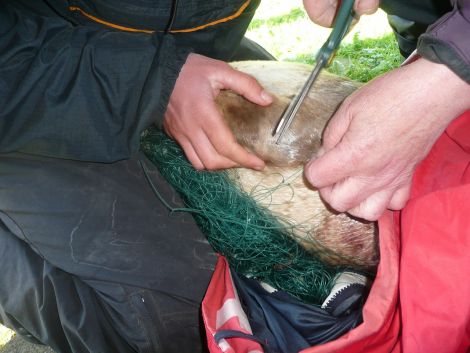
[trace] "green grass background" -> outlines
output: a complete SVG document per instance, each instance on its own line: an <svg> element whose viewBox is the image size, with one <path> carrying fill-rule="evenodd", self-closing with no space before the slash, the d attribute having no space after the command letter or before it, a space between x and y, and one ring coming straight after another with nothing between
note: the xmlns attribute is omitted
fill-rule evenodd
<svg viewBox="0 0 470 353"><path fill-rule="evenodd" d="M328 36L331 30L316 25L312 23L303 9L301 0L264 0L261 4L247 32L247 36L260 44L264 47L279 60L286 61L300 62L310 64L314 63L315 55ZM366 82L379 75L399 66L403 59L400 54L385 13L379 10L376 14L369 16L362 16L360 20L345 38L333 62L328 70L333 73L351 78L362 82Z"/></svg>

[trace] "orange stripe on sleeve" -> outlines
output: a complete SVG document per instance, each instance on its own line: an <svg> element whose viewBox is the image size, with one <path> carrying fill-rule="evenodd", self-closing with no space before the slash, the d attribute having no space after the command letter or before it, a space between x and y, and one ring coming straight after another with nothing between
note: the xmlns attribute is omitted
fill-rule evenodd
<svg viewBox="0 0 470 353"><path fill-rule="evenodd" d="M248 6L250 4L251 0L247 0L235 13L227 17L202 25L193 28L185 29L178 29L172 30L169 32L176 33L184 33L197 31L211 26L218 25L216 24L227 22L240 16L243 12Z"/></svg>
<svg viewBox="0 0 470 353"><path fill-rule="evenodd" d="M84 16L93 21L104 25L109 27L123 31L132 32L146 33L151 34L155 32L154 30L140 29L124 26L112 23L96 17L88 13L79 7L75 6L69 6L69 10L72 11L81 13ZM206 28L212 26L232 20L240 16L249 5L251 2L251 0L247 0L235 13L227 17L210 22L196 27L184 29L176 29L168 31L171 33L185 33L198 31Z"/></svg>
<svg viewBox="0 0 470 353"><path fill-rule="evenodd" d="M138 29L133 28L119 25L108 22L104 20L98 18L86 12L80 8L75 6L70 6L69 9L71 11L75 11L79 12L84 16L95 22L117 29L124 31L133 32L139 32L148 33L150 34L156 32L152 30Z"/></svg>

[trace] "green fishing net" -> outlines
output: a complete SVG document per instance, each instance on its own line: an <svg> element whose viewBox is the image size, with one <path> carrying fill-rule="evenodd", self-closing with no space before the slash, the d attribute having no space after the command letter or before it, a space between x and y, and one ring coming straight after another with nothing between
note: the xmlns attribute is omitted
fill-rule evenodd
<svg viewBox="0 0 470 353"><path fill-rule="evenodd" d="M190 212L216 252L225 256L232 268L240 274L257 279L309 303L320 305L330 292L334 276L342 269L328 266L306 251L288 235L293 233L292 226L275 217L266 209L258 205L253 198L235 185L231 180L227 171L197 171L188 162L179 146L164 133L155 128L148 129L142 139L141 148L166 179L181 195L188 207L180 209L169 209L173 212Z"/></svg>

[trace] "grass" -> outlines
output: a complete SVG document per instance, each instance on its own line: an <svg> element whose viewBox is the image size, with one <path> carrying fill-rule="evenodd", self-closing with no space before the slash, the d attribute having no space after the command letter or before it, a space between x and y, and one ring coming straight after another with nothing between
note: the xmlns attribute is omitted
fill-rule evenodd
<svg viewBox="0 0 470 353"><path fill-rule="evenodd" d="M315 54L329 35L330 29L323 28L312 23L303 9L299 0L292 0L288 2L284 0L264 0L261 5L247 32L247 36L263 46L279 60L314 64ZM341 45L334 60L328 70L333 73L351 78L362 82L366 82L379 75L398 67L403 59L400 54L392 32L387 22L385 13L379 11L371 16L362 16L360 20L352 29Z"/></svg>
<svg viewBox="0 0 470 353"><path fill-rule="evenodd" d="M268 19L258 18L254 18L250 24L248 31L253 31L263 27L270 28L284 24L289 24L297 21L301 19L306 19L307 16L304 10L300 8L293 8L286 14L279 15L267 18Z"/></svg>
<svg viewBox="0 0 470 353"><path fill-rule="evenodd" d="M339 75L348 77L361 82L366 82L377 76L389 71L399 66L403 59L398 50L394 36L390 34L377 38L359 39L357 33L353 39L352 43L346 44L340 47L334 60L328 70L330 72ZM290 61L312 64L315 62L313 55L301 53L299 55L289 60Z"/></svg>
<svg viewBox="0 0 470 353"><path fill-rule="evenodd" d="M366 82L377 76L389 71L399 66L404 58L400 54L393 33L380 38L374 39L359 39L356 35L352 43L344 46L339 49L336 57L329 70L330 72L349 77L362 82Z"/></svg>

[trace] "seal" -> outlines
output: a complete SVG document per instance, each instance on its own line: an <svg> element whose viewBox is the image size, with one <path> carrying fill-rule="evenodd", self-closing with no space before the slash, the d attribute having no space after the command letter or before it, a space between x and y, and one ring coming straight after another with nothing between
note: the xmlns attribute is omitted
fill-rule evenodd
<svg viewBox="0 0 470 353"><path fill-rule="evenodd" d="M266 167L262 172L241 168L234 169L230 173L232 180L243 190L255 199L260 206L268 208L274 215L293 227L293 235L300 244L329 264L369 270L375 268L379 261L376 224L351 217L347 214L336 212L323 202L317 190L307 182L303 175L303 167L306 162L317 154L320 147L322 133L329 120L344 99L358 88L361 84L346 78L322 72L299 110L298 115L280 143L276 144L272 133L280 117L290 101L299 90L312 69L309 65L271 61L248 61L232 63L234 68L252 75L275 97L274 102L268 107L262 107L252 103L231 91L222 91L217 98L217 102L226 122L233 132L238 142L246 148L262 158L266 163Z"/></svg>

